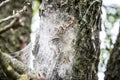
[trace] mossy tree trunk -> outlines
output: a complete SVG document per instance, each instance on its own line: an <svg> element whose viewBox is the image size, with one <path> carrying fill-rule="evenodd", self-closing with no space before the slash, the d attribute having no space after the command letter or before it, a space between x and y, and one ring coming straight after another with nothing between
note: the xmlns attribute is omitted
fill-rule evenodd
<svg viewBox="0 0 120 80"><path fill-rule="evenodd" d="M99 1L95 0L43 0L41 6L40 11L40 17L43 17L40 19L46 19L46 17L50 16L50 17L54 15L50 15L55 12L57 15L57 11L59 16L59 12L65 14L63 13L67 13L69 15L74 16L75 22L76 20L76 25L73 25L74 31L75 32L70 32L74 34L74 36L73 43L76 43L70 45L75 51L70 50L72 55L74 56L72 68L72 72L71 70L67 71L71 73L70 74L65 73L66 76L64 78L63 76L61 77L58 71L58 75L55 71L55 74L49 79L58 80L60 79L65 80L98 80L97 76L99 59L100 52L100 48L99 33L101 29L101 7L102 1L100 0ZM56 45L58 45L60 42L60 40L65 40L65 37L69 38L71 36L69 35L62 34L62 36L65 36L64 39L59 39L58 37L56 41L55 39L57 38L53 39L55 40L53 41L57 43ZM39 50L36 49L42 46L37 43L35 48L33 52L36 53L38 53ZM66 31L64 30L67 28L63 27L57 31L62 31L62 30ZM64 53L70 55L69 52L68 53L63 51L63 55ZM59 49L61 53L62 53L62 50L60 49ZM63 21L65 21L65 18L63 18ZM45 33L43 33L39 36L41 36ZM69 40L65 43L69 42ZM44 31L44 28L40 28L43 29ZM69 55L69 60L70 58L70 56ZM61 65L64 64L63 62ZM62 46L64 47L66 46ZM64 49L66 48L62 48ZM47 22L46 23L47 25Z"/></svg>
<svg viewBox="0 0 120 80"><path fill-rule="evenodd" d="M99 1L95 0L42 0L42 2L40 10L40 19L42 23L40 26L40 30L38 34L37 33L36 43L34 48L32 52L35 58L34 63L34 70L39 70L43 71L46 76L47 79L48 77L48 80L98 80L97 75L99 59L100 51L99 32L101 29L101 7L102 1L100 0ZM52 72L52 76L48 74L46 74L50 72ZM42 62L47 61L47 65ZM54 67L54 65L50 65L55 62L56 63ZM47 22L42 22L42 20L44 20ZM51 56L55 54L53 53L57 54L55 56ZM44 54L48 54L45 56L44 58ZM54 68L56 69L51 70ZM47 32L49 33L44 33ZM43 65L45 64L46 66ZM29 79L24 79L27 80Z"/></svg>
<svg viewBox="0 0 120 80"><path fill-rule="evenodd" d="M120 80L120 30L119 28L119 33L117 37L116 44L115 42L114 47L111 52L109 60L108 59L107 69L105 73L105 80Z"/></svg>

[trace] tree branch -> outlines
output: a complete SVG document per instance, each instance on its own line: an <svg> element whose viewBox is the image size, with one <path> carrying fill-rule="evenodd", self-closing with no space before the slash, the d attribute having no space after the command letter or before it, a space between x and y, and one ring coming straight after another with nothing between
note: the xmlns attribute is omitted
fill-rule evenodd
<svg viewBox="0 0 120 80"><path fill-rule="evenodd" d="M18 60L9 55L5 53L2 53L0 50L0 64L5 73L6 73L7 77L9 77L9 79L16 80L28 80L32 79L33 80L42 80L40 79L44 80L48 80L44 77L44 75L40 73L34 73L36 74L31 73L27 73L29 69L27 66Z"/></svg>
<svg viewBox="0 0 120 80"><path fill-rule="evenodd" d="M20 11L19 11L15 14L11 16L9 16L5 18L0 20L0 24L11 19L14 19L9 23L11 24L6 25L4 28L0 29L0 34L1 34L7 31L11 28L13 28L16 26L18 26L18 27L16 27L17 29L19 27L19 25L21 25L20 22L16 23L17 20L18 22L18 20L27 9L30 4L31 3L27 2L26 3ZM1 4L2 4L2 3L1 2ZM16 25L16 24L17 24L17 25Z"/></svg>
<svg viewBox="0 0 120 80"><path fill-rule="evenodd" d="M11 0L6 0L0 3L0 7L1 7L10 1Z"/></svg>
<svg viewBox="0 0 120 80"><path fill-rule="evenodd" d="M2 23L9 20L14 18L18 18L21 17L22 14L27 10L27 6L25 5L22 9L15 14L11 16L9 16L6 18L0 20L0 23Z"/></svg>
<svg viewBox="0 0 120 80"><path fill-rule="evenodd" d="M16 18L14 19L9 23L11 24L9 24L4 27L0 29L0 34L1 34L7 31L12 28L17 28L23 25L20 24L20 22L16 22L19 20Z"/></svg>
<svg viewBox="0 0 120 80"><path fill-rule="evenodd" d="M0 50L0 62L1 66L6 74L9 78L16 79L20 77L20 74L15 71L10 64L11 60L10 62L10 57L8 56L5 55L7 54L3 54Z"/></svg>

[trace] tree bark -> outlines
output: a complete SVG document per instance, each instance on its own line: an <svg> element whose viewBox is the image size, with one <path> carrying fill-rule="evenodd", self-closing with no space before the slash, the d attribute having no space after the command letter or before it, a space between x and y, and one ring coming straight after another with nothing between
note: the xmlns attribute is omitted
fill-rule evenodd
<svg viewBox="0 0 120 80"><path fill-rule="evenodd" d="M30 79L34 80L43 79L44 80L45 79L46 80L46 78L39 74L39 75L35 73L29 73L27 72L31 70L25 65L25 64L18 60L8 54L4 53L0 51L0 63L4 73L5 73L5 74L7 78L3 78L1 75L1 80L30 80Z"/></svg>
<svg viewBox="0 0 120 80"><path fill-rule="evenodd" d="M33 61L33 71L36 73L43 73L47 80L98 80L97 75L100 51L99 33L101 25L101 7L102 1L92 0L83 0L85 1L79 0L64 0L66 1L60 0L42 0L42 3L40 9L40 26L39 31L36 38L35 45L32 52L35 58ZM26 75L22 75L25 76L26 78ZM27 79L24 80L28 80L28 77Z"/></svg>
<svg viewBox="0 0 120 80"><path fill-rule="evenodd" d="M107 69L105 73L105 80L120 80L120 28L119 31L116 41L116 44L115 42L114 47L111 52L109 60L108 59Z"/></svg>
<svg viewBox="0 0 120 80"><path fill-rule="evenodd" d="M58 55L59 55L59 58L55 59L54 57L53 61L57 60L58 61L53 63L56 63L52 72L51 71L52 76L49 75L49 69L50 67L52 71L51 65L48 64L43 67L40 66L41 69L37 69L38 67L39 66L34 66L36 70L41 71L46 74L48 79L53 80L95 80L99 79L97 77L99 58L100 52L99 32L101 29L101 7L102 1L90 0L64 0L66 1L60 0L43 0L41 5L40 12L40 21L42 25L40 25L40 31L36 39L36 42L35 47L33 51L33 53L35 56L35 60L34 64L39 65L43 65L41 61L42 59L44 64L46 64L44 62L52 62L49 58L45 58L43 54L41 53L48 54L45 56L49 56L50 53L51 55L50 56L51 58L52 53L51 53L52 51ZM50 50L51 52L50 52L47 52L48 49L52 47L50 45L51 45L56 47L53 50ZM48 39L45 43L44 36L48 36L46 38L50 39L50 41ZM51 34L49 31L53 31L52 35ZM47 45L48 42L49 41L49 44ZM45 28L46 26L47 28L47 29ZM49 32L48 33L48 34L45 33ZM48 67L47 67L48 65L50 66ZM65 15L67 14L68 16ZM51 25L54 24L56 25ZM67 48L70 47L69 49ZM40 57L41 56L42 56L44 57ZM70 67L65 67L68 66ZM45 68L46 70L43 69ZM63 20L63 24L62 22ZM56 29L57 27L57 31ZM41 60L40 59L41 58L42 58Z"/></svg>

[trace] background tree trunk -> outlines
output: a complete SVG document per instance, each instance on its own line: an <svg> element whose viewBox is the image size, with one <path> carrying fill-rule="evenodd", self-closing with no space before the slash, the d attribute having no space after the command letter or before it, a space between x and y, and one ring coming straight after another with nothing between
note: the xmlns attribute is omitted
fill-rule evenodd
<svg viewBox="0 0 120 80"><path fill-rule="evenodd" d="M120 80L120 28L119 31L116 42L114 45L114 47L111 52L109 60L108 59L107 69L105 73L105 80Z"/></svg>
<svg viewBox="0 0 120 80"><path fill-rule="evenodd" d="M42 25L40 25L40 31L36 39L36 42L35 47L33 51L33 53L35 56L35 60L34 64L38 64L40 69L36 69L38 68L38 66L34 66L35 69L39 71L41 71L46 74L48 79L53 80L98 80L97 75L100 51L99 32L101 28L101 7L102 1L90 0L63 0L43 0L41 6L40 11L40 21ZM46 63L49 65L43 65L45 62L51 62L50 64L52 64L52 61L51 59L45 57L44 54L48 54L45 56L49 56L49 54L51 54L50 57L53 58L51 55L54 55L53 53L59 54L59 59L55 59L54 57L53 61L55 64L56 63L52 72L52 76L49 76L48 72L50 67L52 71L51 65L48 64L50 63ZM71 16L75 22L76 23L70 24L69 22L71 18L67 17L70 16ZM52 47L48 45L56 46L55 47L54 49L47 52L48 49ZM72 28L68 26L69 27L65 27L64 23L72 25ZM48 36L46 38L49 39L50 37L50 41L49 40L45 42L45 38L44 36ZM52 35L51 34L49 31L53 31ZM47 45L48 41L51 42ZM61 22L63 21L64 22L63 25ZM56 28L57 28L57 31L54 31ZM65 47L70 47L70 49L69 49ZM58 60L58 62L54 62L56 60ZM66 14L68 15L66 18ZM54 24L56 25L52 25L52 23ZM60 26L60 27L56 27L56 26ZM59 25L57 24L58 22L59 24ZM53 51L53 52L52 54L51 52ZM42 60L43 62L43 64L42 64ZM73 58L70 57L72 56ZM39 59L42 58L41 60ZM70 67L65 67L68 66ZM47 33L48 31L48 35ZM68 63L67 61L68 59Z"/></svg>

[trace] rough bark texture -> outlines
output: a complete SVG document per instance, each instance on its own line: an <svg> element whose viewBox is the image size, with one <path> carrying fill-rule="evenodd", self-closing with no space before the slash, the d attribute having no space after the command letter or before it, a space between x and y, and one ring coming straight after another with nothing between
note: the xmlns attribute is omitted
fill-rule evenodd
<svg viewBox="0 0 120 80"><path fill-rule="evenodd" d="M99 60L100 50L99 33L101 25L101 7L102 1L92 0L42 0L42 6L40 10L40 18L42 23L40 26L40 30L36 39L36 43L34 48L32 52L35 58L33 67L35 72L43 71L48 79L49 80L97 80L97 71ZM27 78L24 80L28 80L31 78ZM50 64L55 63L55 66ZM42 22L43 19L43 21L45 20L47 22ZM25 75L22 76L26 76L22 78L28 77ZM57 16L54 16L54 12L55 14ZM49 32L50 33L45 33L45 32ZM8 63L7 66L9 66ZM48 74L50 73L51 75Z"/></svg>
<svg viewBox="0 0 120 80"><path fill-rule="evenodd" d="M79 21L79 26L78 28L79 30L76 43L76 51L75 60L73 68L74 72L73 70L73 80L98 80L97 76L99 59L100 51L99 33L101 26L101 10L100 5L101 7L101 2L102 1L98 2L94 0L88 0L84 1L80 1L79 4L80 7L79 8L80 12L79 13L80 16L78 17L80 18Z"/></svg>
<svg viewBox="0 0 120 80"><path fill-rule="evenodd" d="M115 42L114 47L112 51L111 52L109 60L108 59L107 69L105 73L105 80L120 80L120 30L119 28L119 33L117 37L116 44Z"/></svg>
<svg viewBox="0 0 120 80"><path fill-rule="evenodd" d="M77 21L77 30L75 31L77 35L77 36L74 42L75 42L75 45L73 45L75 50L75 52L71 54L75 55L74 56L74 61L73 63L71 75L68 74L66 77L62 78L55 73L56 74L52 76L52 79L57 80L98 80L97 75L99 59L100 51L99 33L99 32L101 28L101 7L102 1L90 0L63 0L43 0L43 4L44 6L43 11L41 8L40 11L41 11L40 15L44 15L43 18L46 17L46 14L49 15L49 13L52 13L52 11L60 11L62 13L68 13L70 15L74 16L76 21ZM35 50L34 51L38 52L37 50L40 46L36 44ZM46 10L50 10L51 11L46 11ZM45 11L45 16L44 14Z"/></svg>

